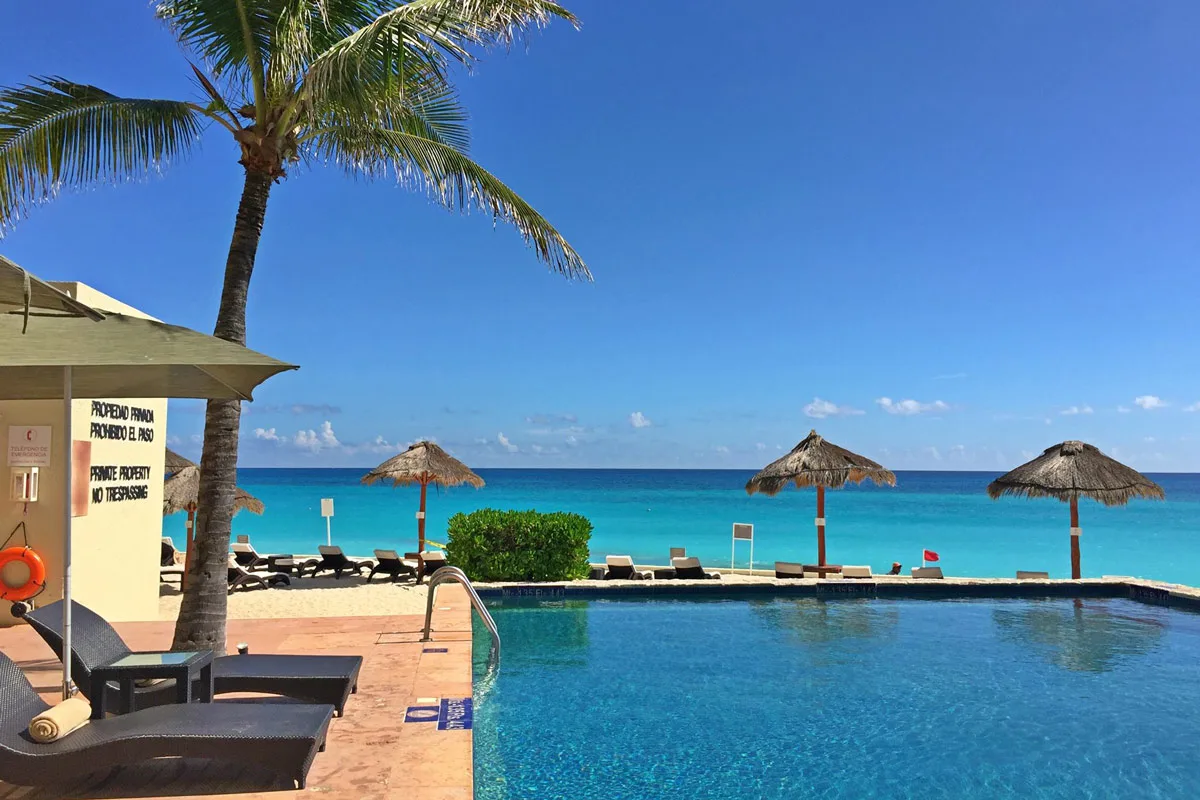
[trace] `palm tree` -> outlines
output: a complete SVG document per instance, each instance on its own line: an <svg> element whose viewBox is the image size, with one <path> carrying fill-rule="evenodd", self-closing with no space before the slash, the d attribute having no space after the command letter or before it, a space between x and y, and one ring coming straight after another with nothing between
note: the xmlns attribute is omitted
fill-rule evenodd
<svg viewBox="0 0 1200 800"><path fill-rule="evenodd" d="M481 208L514 226L550 269L569 277L591 278L583 261L554 227L505 184L468 158L466 118L448 75L452 67L471 67L480 49L510 42L556 18L575 24L574 16L550 0L377 0L160 0L155 10L189 54L199 100L131 99L58 77L31 78L29 84L0 88L0 229L11 226L34 205L51 199L60 188L126 180L149 174L186 153L205 130L217 125L232 137L245 172L214 334L244 345L247 294L270 192L297 162L333 163L352 174L379 177L390 172L407 185L424 188L444 205L456 209ZM239 402L213 401L207 405L193 564L175 631L176 649L225 648L226 563L234 499L240 416Z"/></svg>

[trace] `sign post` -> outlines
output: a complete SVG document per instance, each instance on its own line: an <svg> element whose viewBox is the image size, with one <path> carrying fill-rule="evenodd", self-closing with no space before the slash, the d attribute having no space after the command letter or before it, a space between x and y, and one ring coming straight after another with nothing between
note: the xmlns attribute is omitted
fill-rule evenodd
<svg viewBox="0 0 1200 800"><path fill-rule="evenodd" d="M334 514L333 498L321 498L321 515L326 519L327 531L327 545L331 545L331 519Z"/></svg>
<svg viewBox="0 0 1200 800"><path fill-rule="evenodd" d="M749 541L750 545L750 573L753 574L753 525L744 523L734 523L732 527L731 560L731 571L733 570L736 551L736 545L737 541L742 540Z"/></svg>

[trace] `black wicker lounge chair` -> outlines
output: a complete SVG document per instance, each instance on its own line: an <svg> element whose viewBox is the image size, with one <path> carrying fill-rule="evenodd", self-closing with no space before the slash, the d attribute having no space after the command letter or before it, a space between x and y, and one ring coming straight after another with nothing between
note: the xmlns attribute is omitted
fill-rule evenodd
<svg viewBox="0 0 1200 800"><path fill-rule="evenodd" d="M231 561L228 568L228 593L232 594L236 589L269 588L279 585L290 585L290 577L283 573L249 572L246 568Z"/></svg>
<svg viewBox="0 0 1200 800"><path fill-rule="evenodd" d="M672 558L672 564L675 573L674 577L678 579L718 579L721 577L719 572L708 572L704 570L698 558L694 557Z"/></svg>
<svg viewBox="0 0 1200 800"><path fill-rule="evenodd" d="M344 572L351 572L360 574L363 569L369 570L375 565L371 560L355 561L345 556L340 547L336 546L318 546L322 558L306 561L300 568L301 577L305 569L310 569L309 575L314 577L321 571L333 571L335 578L341 578Z"/></svg>
<svg viewBox="0 0 1200 800"><path fill-rule="evenodd" d="M644 580L653 578L653 573L649 571L640 571L635 568L632 558L626 555L608 555L606 559L606 570L604 574L604 580L620 579L625 580Z"/></svg>
<svg viewBox="0 0 1200 800"><path fill-rule="evenodd" d="M262 766L297 782L300 789L305 788L306 778L316 753L323 749L333 709L330 705L264 705L243 703L198 703L162 706L118 717L94 721L48 745L34 742L26 731L32 719L50 708L37 694L19 667L9 658L0 653L0 781L23 786L54 785L107 769L162 757L200 758Z"/></svg>
<svg viewBox="0 0 1200 800"><path fill-rule="evenodd" d="M259 555L252 545L247 542L235 542L230 545L232 554L238 565L248 570L252 570L261 567L267 566L269 562L267 557Z"/></svg>
<svg viewBox="0 0 1200 800"><path fill-rule="evenodd" d="M367 578L368 583L376 574L390 575L394 583L402 576L412 576L415 580L417 573L417 566L414 562L406 561L400 557L397 551L376 549L374 553L376 561Z"/></svg>
<svg viewBox="0 0 1200 800"><path fill-rule="evenodd" d="M350 694L357 691L357 682L362 663L361 656L248 654L215 657L213 663L214 690L216 694L246 692L280 695L306 702L332 705L340 717ZM91 670L95 667L111 663L132 652L107 621L83 605L73 602L72 640L74 655L72 666L73 676L86 697L91 688ZM61 659L62 655L62 600L26 613L24 617ZM150 686L134 689L134 709L140 709L175 702L174 681L169 680ZM106 704L111 708L120 708L120 692L115 683L109 683ZM197 689L192 695L200 696Z"/></svg>

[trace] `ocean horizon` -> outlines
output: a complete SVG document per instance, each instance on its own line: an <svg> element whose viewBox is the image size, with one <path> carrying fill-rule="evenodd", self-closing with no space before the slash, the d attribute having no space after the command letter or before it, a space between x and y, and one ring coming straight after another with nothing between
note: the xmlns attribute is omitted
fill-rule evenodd
<svg viewBox="0 0 1200 800"><path fill-rule="evenodd" d="M487 508L574 512L589 517L594 527L590 548L593 562L609 554L629 554L639 563L665 564L671 547L682 547L713 569L730 567L732 524L754 524L754 567L770 570L774 561L816 561L815 491L790 488L773 497L746 494L744 487L755 469L480 469L487 486L430 490L427 503L427 538L444 543L447 521L453 514ZM1011 578L1017 570L1043 570L1058 578L1070 577L1068 505L1052 499L988 498L986 488L999 471L898 471L896 487L852 486L826 493L827 553L829 563L866 564L881 573L900 560L906 573L926 549L937 551L947 575ZM234 535L248 535L259 552L311 553L327 539L320 499L333 497L332 541L351 554L369 556L374 549L415 550L417 487L364 486L358 481L371 467L355 468L240 468L238 484L265 503L263 516L243 512L234 517ZM1123 507L1105 507L1089 500L1080 503L1083 576L1128 575L1200 586L1200 473L1147 473L1167 493L1164 501L1135 500ZM182 544L184 514L164 518L164 534ZM749 566L750 547L739 541L735 559L738 568Z"/></svg>

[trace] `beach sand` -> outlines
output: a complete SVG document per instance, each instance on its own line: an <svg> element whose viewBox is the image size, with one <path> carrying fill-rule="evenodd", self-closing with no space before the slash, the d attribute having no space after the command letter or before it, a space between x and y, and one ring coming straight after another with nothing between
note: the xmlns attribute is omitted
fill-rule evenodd
<svg viewBox="0 0 1200 800"><path fill-rule="evenodd" d="M412 582L392 584L388 579L380 579L368 584L362 578L344 577L340 579L320 577L316 578L293 579L291 586L266 589L236 590L228 599L228 619L239 619L341 617L425 614L427 585L415 586ZM160 589L159 620L173 620L177 617L182 596L176 583L162 585Z"/></svg>

